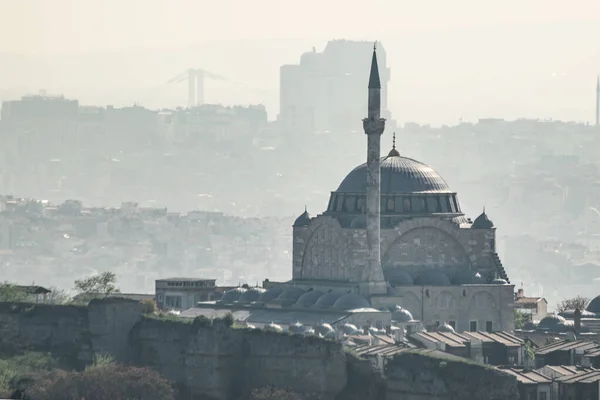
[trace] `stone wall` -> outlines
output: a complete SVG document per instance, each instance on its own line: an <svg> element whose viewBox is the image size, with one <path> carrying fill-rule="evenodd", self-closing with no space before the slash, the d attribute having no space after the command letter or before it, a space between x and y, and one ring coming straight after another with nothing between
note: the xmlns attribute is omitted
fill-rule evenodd
<svg viewBox="0 0 600 400"><path fill-rule="evenodd" d="M211 327L200 323L185 323L152 319L144 319L135 327L130 336L130 342L139 365L151 367L175 382L194 396L204 395L217 399L235 398L241 393L252 388L270 385L288 387L311 398L332 398L346 386L346 359L340 343L257 330L232 329L220 322Z"/></svg>

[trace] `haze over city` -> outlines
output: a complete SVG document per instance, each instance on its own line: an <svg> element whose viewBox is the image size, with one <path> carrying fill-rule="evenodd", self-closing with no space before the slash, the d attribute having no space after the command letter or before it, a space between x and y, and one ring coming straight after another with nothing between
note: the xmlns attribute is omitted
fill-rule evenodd
<svg viewBox="0 0 600 400"><path fill-rule="evenodd" d="M599 25L600 5L594 0L578 1L576 6L566 8L561 1L506 1L497 3L466 0L447 2L374 1L370 3L310 0L297 4L286 1L177 1L71 1L65 0L12 2L0 1L0 100L14 99L25 93L37 93L40 89L78 99L84 104L141 105L154 108L186 105L185 88L163 83L188 68L202 68L228 78L230 82L206 81L206 98L212 103L235 104L264 103L272 120L278 114L278 70L280 65L298 62L298 54L314 48L321 52L328 39L382 40L388 50L388 63L393 72L390 83L390 108L401 122L416 122L437 125L488 117L515 118L547 118L582 122L593 121L594 84L600 62Z"/></svg>

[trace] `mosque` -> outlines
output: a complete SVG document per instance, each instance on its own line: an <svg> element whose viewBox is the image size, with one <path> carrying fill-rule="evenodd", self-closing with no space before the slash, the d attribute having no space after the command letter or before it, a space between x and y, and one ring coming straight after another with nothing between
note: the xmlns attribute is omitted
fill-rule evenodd
<svg viewBox="0 0 600 400"><path fill-rule="evenodd" d="M417 320L430 330L440 326L450 326L457 331L512 331L514 327L514 290L495 249L496 229L484 211L473 221L462 212L457 195L440 175L426 164L402 155L395 145L385 156L380 157L381 137L385 129L385 121L380 115L381 88L376 49L373 50L368 87L368 113L363 125L367 140L367 161L352 170L331 194L327 208L323 213L313 217L305 210L293 223L293 245L292 280L287 282L264 281L262 288L237 288L225 293L219 303L234 310L247 309L250 317L262 314L262 320L285 324L293 320L322 321L329 315L334 323L336 315L352 315L355 319L347 320L360 326L366 322L386 325L395 320Z"/></svg>

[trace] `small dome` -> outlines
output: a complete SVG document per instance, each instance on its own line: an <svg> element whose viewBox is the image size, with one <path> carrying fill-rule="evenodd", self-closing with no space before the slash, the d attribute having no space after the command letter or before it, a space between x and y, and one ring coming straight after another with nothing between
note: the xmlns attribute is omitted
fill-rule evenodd
<svg viewBox="0 0 600 400"><path fill-rule="evenodd" d="M535 325L532 321L527 321L523 326L522 330L526 331L530 331L535 330L536 326Z"/></svg>
<svg viewBox="0 0 600 400"><path fill-rule="evenodd" d="M257 300L260 295L265 292L266 292L266 289L258 287L254 287L249 289L248 289L243 293L240 295L237 301L239 303L251 303Z"/></svg>
<svg viewBox="0 0 600 400"><path fill-rule="evenodd" d="M310 216L306 209L305 210L295 221L293 225L294 229L296 227L305 227L309 225L310 223Z"/></svg>
<svg viewBox="0 0 600 400"><path fill-rule="evenodd" d="M282 292L281 293L277 298L278 301L295 303L298 300L301 295L305 293L306 292L302 289L294 287L288 287Z"/></svg>
<svg viewBox="0 0 600 400"><path fill-rule="evenodd" d="M575 310L566 310L564 311L559 313L558 315L567 319L572 319L574 318ZM587 310L583 310L582 312L581 310L581 318L593 318L597 315Z"/></svg>
<svg viewBox="0 0 600 400"><path fill-rule="evenodd" d="M600 296L598 296L593 299L590 302L586 307L586 311L593 313L600 316Z"/></svg>
<svg viewBox="0 0 600 400"><path fill-rule="evenodd" d="M508 283L505 279L499 278L492 280L491 284L500 285L508 285Z"/></svg>
<svg viewBox="0 0 600 400"><path fill-rule="evenodd" d="M456 333L455 332L454 328L450 325L446 323L444 323L437 328L437 332L454 333Z"/></svg>
<svg viewBox="0 0 600 400"><path fill-rule="evenodd" d="M276 323L271 322L270 324L266 325L265 325L264 329L270 331L280 332L283 331L283 330L280 325L274 324Z"/></svg>
<svg viewBox="0 0 600 400"><path fill-rule="evenodd" d="M452 284L458 285L477 284L482 284L486 282L479 272L466 269L460 269L454 276L452 280Z"/></svg>
<svg viewBox="0 0 600 400"><path fill-rule="evenodd" d="M393 285L396 286L409 286L414 285L414 281L412 276L409 272L402 268L394 267L389 267L383 269L385 279Z"/></svg>
<svg viewBox="0 0 600 400"><path fill-rule="evenodd" d="M225 292L219 301L222 303L232 303L236 301L240 298L240 296L246 292L246 289L241 287L236 287L238 288L235 288Z"/></svg>
<svg viewBox="0 0 600 400"><path fill-rule="evenodd" d="M342 332L347 335L355 334L355 332L359 331L357 327L355 325L347 323L342 326Z"/></svg>
<svg viewBox="0 0 600 400"><path fill-rule="evenodd" d="M316 332L324 336L331 332L335 332L334 328L329 324L325 323L321 323L314 328Z"/></svg>
<svg viewBox="0 0 600 400"><path fill-rule="evenodd" d="M564 323L565 320L566 319L556 314L552 314L543 318L539 323L536 329L543 330L556 331L561 329L558 326L559 324Z"/></svg>
<svg viewBox="0 0 600 400"><path fill-rule="evenodd" d="M318 290L311 290L307 292L306 292L300 296L294 305L295 307L299 307L306 308L314 306L317 301L323 294L324 293Z"/></svg>
<svg viewBox="0 0 600 400"><path fill-rule="evenodd" d="M314 336L316 333L314 329L312 328L308 328L304 331L304 335L307 336Z"/></svg>
<svg viewBox="0 0 600 400"><path fill-rule="evenodd" d="M337 299L333 305L333 308L344 310L351 310L363 308L370 308L371 306L368 300L364 297L356 294L349 293L343 295Z"/></svg>
<svg viewBox="0 0 600 400"><path fill-rule="evenodd" d="M488 217L485 211L485 210L476 218L471 227L471 229L490 229L494 227L493 223Z"/></svg>
<svg viewBox="0 0 600 400"><path fill-rule="evenodd" d="M442 272L438 270L431 269L427 269L420 272L415 280L415 284L421 286L444 286L451 285L450 280L447 275Z"/></svg>
<svg viewBox="0 0 600 400"><path fill-rule="evenodd" d="M340 298L342 294L333 292L328 292L323 295L319 298L315 304L316 307L324 307L322 308L332 307L336 301Z"/></svg>
<svg viewBox="0 0 600 400"><path fill-rule="evenodd" d="M372 326L368 328L368 332L372 335L385 334L385 331L383 330L378 329L375 327Z"/></svg>
<svg viewBox="0 0 600 400"><path fill-rule="evenodd" d="M296 322L296 323L289 325L289 331L295 334L304 334L305 330L306 332L306 327L302 324L300 322Z"/></svg>
<svg viewBox="0 0 600 400"><path fill-rule="evenodd" d="M271 301L275 299L283 292L284 288L280 286L276 286L278 287L273 287L269 289L264 292L257 298L256 302L259 303L265 303Z"/></svg>
<svg viewBox="0 0 600 400"><path fill-rule="evenodd" d="M396 322L402 323L406 322L414 320L413 319L413 317L411 313L407 310L399 306L395 306L397 307L392 312L392 320Z"/></svg>

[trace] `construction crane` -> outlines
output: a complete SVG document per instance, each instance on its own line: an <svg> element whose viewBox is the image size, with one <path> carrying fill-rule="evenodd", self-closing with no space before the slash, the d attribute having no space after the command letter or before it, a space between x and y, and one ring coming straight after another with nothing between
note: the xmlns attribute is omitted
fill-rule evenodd
<svg viewBox="0 0 600 400"><path fill-rule="evenodd" d="M186 80L188 81L188 107L198 106L204 104L204 82L205 78L209 78L217 80L228 80L221 76L199 68L191 68L178 75L168 81L169 84L182 82Z"/></svg>

